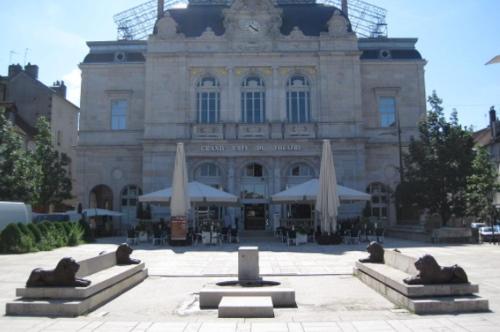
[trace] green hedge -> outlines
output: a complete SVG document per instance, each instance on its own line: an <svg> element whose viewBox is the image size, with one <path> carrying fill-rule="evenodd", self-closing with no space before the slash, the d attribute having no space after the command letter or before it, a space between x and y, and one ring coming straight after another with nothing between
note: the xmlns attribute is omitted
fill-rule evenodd
<svg viewBox="0 0 500 332"><path fill-rule="evenodd" d="M13 223L8 225L0 234L0 251L3 253L23 253L39 251L46 251L65 246L75 246L84 243L84 229L80 223L66 222L53 222L45 221L45 222L34 224Z"/></svg>

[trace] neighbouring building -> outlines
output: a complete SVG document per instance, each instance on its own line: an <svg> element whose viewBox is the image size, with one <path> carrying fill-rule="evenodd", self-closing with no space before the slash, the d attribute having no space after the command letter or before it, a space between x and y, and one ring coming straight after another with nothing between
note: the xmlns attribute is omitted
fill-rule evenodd
<svg viewBox="0 0 500 332"><path fill-rule="evenodd" d="M485 147L489 153L492 162L500 174L500 122L497 117L496 111L494 107L491 107L489 114L490 125L487 127L475 132L473 136L474 140L477 145ZM495 204L500 208L500 192L497 192L495 196Z"/></svg>
<svg viewBox="0 0 500 332"><path fill-rule="evenodd" d="M146 41L108 41L88 42L90 51L81 64L82 78L80 137L78 148L78 196L84 207L93 206L123 211L125 222L135 219L137 196L170 186L177 142L185 142L189 178L217 187L240 196L242 208L229 210L238 219L240 229L271 229L271 220L290 213L288 208L270 203L270 196L289 187L319 176L322 139L331 140L338 182L343 185L373 194L368 214L395 222L395 210L391 194L399 182L400 151L417 132L417 124L425 113L426 105L424 74L425 61L415 47L416 38L357 38L345 10L311 1L260 0L250 1L191 0L187 8L161 10L154 30ZM345 216L359 214L365 204L343 204L340 213ZM302 215L311 213L309 206L294 206L295 212Z"/></svg>
<svg viewBox="0 0 500 332"><path fill-rule="evenodd" d="M71 160L69 175L72 180L74 199L65 203L69 205L76 205L77 184L75 175L76 159L75 149L78 139L78 122L79 108L66 99L66 87L64 82L56 82L51 88L38 80L39 69L37 65L27 64L24 68L19 64L9 66L8 75L4 80L4 103L9 106L9 115L19 132L23 137L27 148L33 148L36 131L36 123L39 117L43 116L47 118L50 123L54 148L61 153L65 153Z"/></svg>

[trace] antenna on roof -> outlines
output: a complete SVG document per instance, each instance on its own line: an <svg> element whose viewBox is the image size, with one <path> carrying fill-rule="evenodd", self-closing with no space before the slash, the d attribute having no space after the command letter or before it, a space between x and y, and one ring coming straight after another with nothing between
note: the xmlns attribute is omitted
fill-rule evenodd
<svg viewBox="0 0 500 332"><path fill-rule="evenodd" d="M144 3L119 13L114 16L114 20L117 27L119 40L138 40L147 38L153 31L153 28L158 17L158 8L161 8L164 2L164 10L183 4L184 6L190 2L187 0L150 0ZM387 24L385 19L387 14L387 10L364 1L360 0L349 0L347 3L347 9L353 30L357 33L359 37L375 38L380 37L387 37ZM342 4L346 5L346 0L317 0L317 2L342 8ZM209 4L211 0L205 0ZM232 2L228 0L228 3Z"/></svg>
<svg viewBox="0 0 500 332"><path fill-rule="evenodd" d="M27 59L28 53L30 49L28 48L26 48L24 54L24 63L23 65L25 66L27 62Z"/></svg>
<svg viewBox="0 0 500 332"><path fill-rule="evenodd" d="M18 53L13 50L12 49L9 53L9 65L13 63L12 60L14 55Z"/></svg>

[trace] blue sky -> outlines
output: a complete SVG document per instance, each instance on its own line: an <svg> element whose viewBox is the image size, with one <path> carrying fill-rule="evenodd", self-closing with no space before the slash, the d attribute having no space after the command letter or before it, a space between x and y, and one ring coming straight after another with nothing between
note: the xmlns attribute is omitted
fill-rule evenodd
<svg viewBox="0 0 500 332"><path fill-rule="evenodd" d="M458 109L460 122L478 129L487 125L487 112L492 104L500 111L500 64L488 66L483 65L494 56L500 54L500 0L367 0L372 3L388 10L389 37L419 37L417 47L428 62L426 69L426 87L428 95L435 89L444 100L447 113L454 108ZM86 41L116 39L116 29L112 18L114 14L146 1L140 0L0 0L2 7L0 14L0 75L6 75L9 61L24 63L26 49L28 49L26 61L40 65L40 80L47 84L63 79L69 84L69 99L79 104L79 75L78 66L87 52Z"/></svg>

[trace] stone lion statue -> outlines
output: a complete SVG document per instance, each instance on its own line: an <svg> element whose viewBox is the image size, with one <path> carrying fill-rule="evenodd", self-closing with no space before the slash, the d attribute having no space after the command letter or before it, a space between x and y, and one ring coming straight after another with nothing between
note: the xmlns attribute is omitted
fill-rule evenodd
<svg viewBox="0 0 500 332"><path fill-rule="evenodd" d="M133 251L133 250L128 244L124 243L119 245L116 251L116 257L117 265L123 265L140 264L141 261L137 259L130 258L130 256Z"/></svg>
<svg viewBox="0 0 500 332"><path fill-rule="evenodd" d="M403 280L405 284L413 285L422 284L420 285L437 284L452 284L469 283L468 278L463 268L457 265L449 267L441 267L432 255L424 255L415 262L415 266L419 273L415 276L409 277Z"/></svg>
<svg viewBox="0 0 500 332"><path fill-rule="evenodd" d="M383 264L384 262L384 249L382 245L377 242L373 241L367 246L367 250L370 256L364 259L360 259L359 261L363 263L379 263Z"/></svg>
<svg viewBox="0 0 500 332"><path fill-rule="evenodd" d="M31 273L25 287L86 287L90 285L91 281L84 279L76 278L76 274L80 267L80 266L73 258L67 257L60 260L55 269L51 270L44 270L40 268L34 269Z"/></svg>

